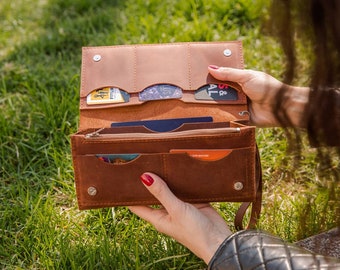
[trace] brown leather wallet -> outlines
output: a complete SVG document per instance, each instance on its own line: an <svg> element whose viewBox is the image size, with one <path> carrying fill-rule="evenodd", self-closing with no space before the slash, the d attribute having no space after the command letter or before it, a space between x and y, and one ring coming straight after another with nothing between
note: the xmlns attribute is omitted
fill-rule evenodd
<svg viewBox="0 0 340 270"><path fill-rule="evenodd" d="M232 82L224 82L214 79L208 72L208 65L226 66L243 69L242 43L238 41L230 42L212 42L109 46L105 47L83 47L81 78L79 131L71 136L72 151L78 204L80 209L135 205L150 205L159 203L147 190L140 181L140 175L146 171L158 174L165 180L170 188L180 199L191 203L214 202L244 202L236 214L235 227L241 230L243 217L248 206L252 203L252 212L249 223L250 227L254 226L260 214L261 206L261 167L255 140L255 127L248 125L249 119L247 99L240 85ZM176 125L167 131L169 123ZM141 123L137 121L149 121Z"/></svg>

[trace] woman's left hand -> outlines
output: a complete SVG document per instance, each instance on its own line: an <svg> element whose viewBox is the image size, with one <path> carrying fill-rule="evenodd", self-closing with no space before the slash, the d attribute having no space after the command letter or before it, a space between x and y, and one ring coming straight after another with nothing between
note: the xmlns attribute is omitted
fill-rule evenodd
<svg viewBox="0 0 340 270"><path fill-rule="evenodd" d="M158 231L172 237L179 242L191 250L195 254L202 259L208 264L213 255L221 244L231 233L225 221L210 204L192 204L186 203L177 198L170 190L164 181L158 176L152 173L145 173L140 177L145 186L162 204L162 208L157 209L147 206L130 206L129 209L140 217L154 225Z"/></svg>

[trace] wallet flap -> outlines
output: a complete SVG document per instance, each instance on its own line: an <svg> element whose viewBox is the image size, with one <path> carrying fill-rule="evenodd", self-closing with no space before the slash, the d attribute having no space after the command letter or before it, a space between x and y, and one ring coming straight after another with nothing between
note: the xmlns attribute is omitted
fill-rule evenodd
<svg viewBox="0 0 340 270"><path fill-rule="evenodd" d="M237 68L243 68L242 44L239 40L229 42L176 43L168 44L123 45L111 46L83 47L82 64L81 97L86 97L91 91L105 87L117 87L129 93L135 93L140 92L147 87L156 84L166 83L174 85L186 90L196 90L203 85L211 83L219 83L221 82L208 75L207 68L210 65L225 66Z"/></svg>
<svg viewBox="0 0 340 270"><path fill-rule="evenodd" d="M213 78L208 72L208 65L226 66L237 68L243 68L242 42L238 41L229 42L204 42L161 44L147 44L87 47L83 47L82 58L81 85L80 96L80 129L92 127L106 127L113 121L123 121L153 119L156 115L158 119L175 117L179 115L186 115L192 117L210 115L224 120L248 119L248 115L239 115L239 112L247 111L247 98L238 84L231 82L222 82ZM211 85L218 86L217 91L225 91L225 88L231 87L231 98L226 100L208 100L204 98L196 98L195 93L204 87L208 87ZM170 91L178 91L163 100L142 100L140 94L145 90L156 85L171 85ZM93 93L99 96L103 94L117 96L112 102L104 103L96 102L90 105L88 98Z"/></svg>

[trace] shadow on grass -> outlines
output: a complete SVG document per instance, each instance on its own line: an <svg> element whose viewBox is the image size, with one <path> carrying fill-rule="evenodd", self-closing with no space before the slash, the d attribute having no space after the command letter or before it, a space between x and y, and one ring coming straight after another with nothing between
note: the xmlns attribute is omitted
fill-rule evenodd
<svg viewBox="0 0 340 270"><path fill-rule="evenodd" d="M124 8L123 1L77 0L73 1L65 0L51 0L43 9L43 14L38 24L41 29L37 37L33 36L31 40L17 46L15 50L0 63L1 84L0 89L2 96L0 103L3 112L0 118L0 141L2 145L1 158L3 162L1 168L2 172L14 170L21 174L17 164L21 163L21 168L26 166L38 157L44 159L47 153L63 150L69 152L68 135L76 130L78 121L79 93L79 80L81 56L81 47L93 44L99 45L116 43L115 32L118 26L117 22L119 11ZM46 170L46 166L53 165L49 160L40 167L33 168Z"/></svg>
<svg viewBox="0 0 340 270"><path fill-rule="evenodd" d="M77 128L79 99L79 77L82 46L110 44L117 42L115 35L119 11L124 8L123 1L81 0L50 0L43 8L41 19L37 23L39 35L19 45L8 55L1 60L0 65L0 197L0 209L0 266L21 265L25 268L34 263L34 258L29 256L38 239L48 242L52 240L45 236L48 220L40 220L41 224L32 224L32 218L53 214L55 201L51 199L58 192L63 193L64 204L74 205L73 171L70 154L69 137ZM30 12L35 12L33 3Z"/></svg>
<svg viewBox="0 0 340 270"><path fill-rule="evenodd" d="M81 47L93 44L99 45L108 44L115 44L115 31L119 24L119 11L124 8L123 5L124 1L120 1L78 0L74 1L64 0L51 0L47 5L43 7L43 14L38 24L41 29L39 37L33 36L31 40L19 45L3 62L9 62L21 68L10 70L15 72L8 73L4 67L4 81L6 89L14 92L23 91L22 84L34 81L38 81L48 88L55 87L67 87L68 83L73 76L78 73L79 69L81 53Z"/></svg>

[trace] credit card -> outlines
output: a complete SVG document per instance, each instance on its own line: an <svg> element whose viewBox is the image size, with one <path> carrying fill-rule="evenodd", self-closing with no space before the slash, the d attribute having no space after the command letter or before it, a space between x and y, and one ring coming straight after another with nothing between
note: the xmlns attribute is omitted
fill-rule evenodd
<svg viewBox="0 0 340 270"><path fill-rule="evenodd" d="M111 127L133 126L144 126L149 129L153 131L160 132L166 132L174 130L178 128L182 125L186 123L210 122L213 122L213 118L209 116L205 117L181 118L166 119L156 120L146 120L142 121L120 122L115 122L111 123Z"/></svg>
<svg viewBox="0 0 340 270"><path fill-rule="evenodd" d="M225 101L238 100L238 91L230 86L226 84L208 84L198 89L195 93L195 99L198 100L206 100L221 101Z"/></svg>
<svg viewBox="0 0 340 270"><path fill-rule="evenodd" d="M167 84L158 84L146 88L141 92L139 94L139 100L142 101L156 100L173 99L177 99L182 98L182 89L176 86Z"/></svg>
<svg viewBox="0 0 340 270"><path fill-rule="evenodd" d="M229 149L172 149L171 148L170 153L185 153L189 155L191 157L204 161L216 161L226 157L227 156L233 151Z"/></svg>
<svg viewBox="0 0 340 270"><path fill-rule="evenodd" d="M104 162L115 164L122 164L126 163L135 159L140 155L138 154L97 154L96 157L100 160Z"/></svg>
<svg viewBox="0 0 340 270"><path fill-rule="evenodd" d="M92 91L87 97L87 104L91 105L96 104L105 104L118 103L122 103L129 102L130 96L128 93L118 88L111 88L107 87L105 88L104 88Z"/></svg>

